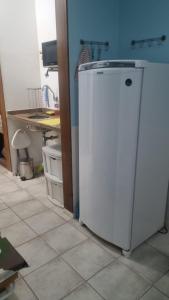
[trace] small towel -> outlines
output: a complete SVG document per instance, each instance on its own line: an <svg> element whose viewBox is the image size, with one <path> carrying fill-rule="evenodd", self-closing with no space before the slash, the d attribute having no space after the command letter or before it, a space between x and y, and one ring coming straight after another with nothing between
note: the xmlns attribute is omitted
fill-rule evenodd
<svg viewBox="0 0 169 300"><path fill-rule="evenodd" d="M89 47L85 46L83 46L80 52L76 68L75 73L75 78L77 78L78 74L78 69L81 64L87 63L92 61L92 56L91 49Z"/></svg>

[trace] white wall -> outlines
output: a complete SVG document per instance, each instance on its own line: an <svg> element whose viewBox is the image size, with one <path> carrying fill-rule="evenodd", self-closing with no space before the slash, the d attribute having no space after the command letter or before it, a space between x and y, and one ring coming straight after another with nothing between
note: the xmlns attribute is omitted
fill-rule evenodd
<svg viewBox="0 0 169 300"><path fill-rule="evenodd" d="M38 44L36 25L35 6L35 0L0 0L0 62L2 73L6 110L24 109L29 108L29 102L27 88L40 87L41 83L40 80ZM41 137L36 135L32 135L32 145L30 151L36 163L41 162L40 148L41 144ZM15 129L24 127L23 123L13 122L15 121L8 121L9 133L10 142ZM15 165L15 153L11 150L13 169Z"/></svg>
<svg viewBox="0 0 169 300"><path fill-rule="evenodd" d="M38 44L36 32L36 24L34 4L34 0L0 0L0 61L2 72L4 90L6 106L6 110L21 109L27 108L29 104L28 97L27 88L40 87L39 59L38 54Z"/></svg>
<svg viewBox="0 0 169 300"><path fill-rule="evenodd" d="M47 70L48 69L43 67L42 59L42 55L40 53L42 50L42 43L57 39L56 34L56 25L55 4L55 0L35 0L36 8L37 31L38 36L39 52L40 67L41 79L41 86L45 85L45 84L49 85L52 89L54 91L55 95L59 97L58 75L58 73L54 72L49 72L49 77L45 77L45 74ZM53 100L51 96L50 99L50 105L53 106Z"/></svg>

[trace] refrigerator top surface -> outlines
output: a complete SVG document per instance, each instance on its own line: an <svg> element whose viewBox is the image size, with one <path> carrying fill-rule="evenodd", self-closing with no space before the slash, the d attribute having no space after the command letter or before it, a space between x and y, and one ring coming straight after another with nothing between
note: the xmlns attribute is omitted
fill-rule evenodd
<svg viewBox="0 0 169 300"><path fill-rule="evenodd" d="M106 60L102 61L97 61L84 64L80 65L79 67L79 71L85 71L94 69L109 68L143 68L147 67L150 63L148 61L142 60Z"/></svg>

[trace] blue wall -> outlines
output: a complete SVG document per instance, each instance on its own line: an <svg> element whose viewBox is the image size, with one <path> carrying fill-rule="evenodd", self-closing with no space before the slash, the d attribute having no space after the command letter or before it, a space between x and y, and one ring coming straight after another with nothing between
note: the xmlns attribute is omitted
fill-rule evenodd
<svg viewBox="0 0 169 300"><path fill-rule="evenodd" d="M71 103L71 108L72 126L78 126L78 107L77 88L77 84L74 79L75 69L78 61L79 53L81 48L80 43L80 39L106 41L110 41L110 48L108 52L103 52L102 59L117 58L118 48L118 0L68 0L69 36L69 47L70 81Z"/></svg>
<svg viewBox="0 0 169 300"><path fill-rule="evenodd" d="M119 54L120 58L127 58L146 59L151 61L164 62L169 62L169 0L131 0L123 1L125 0L120 0L119 13ZM136 39L141 39L154 37L164 35L162 34L167 34L167 40L163 46L150 47L146 47L142 49L138 48L138 46L136 50L132 50L130 46L131 40Z"/></svg>
<svg viewBox="0 0 169 300"><path fill-rule="evenodd" d="M169 0L85 0L68 0L69 48L70 70L70 81L72 126L78 126L78 108L77 85L74 79L75 70L79 56L80 46L80 39L95 40L103 41L108 40L111 46L108 52L104 52L101 59L146 59L151 61L164 62L169 62ZM164 34L167 34L167 40L163 46L148 47L132 49L130 45L132 39L141 39L159 36Z"/></svg>

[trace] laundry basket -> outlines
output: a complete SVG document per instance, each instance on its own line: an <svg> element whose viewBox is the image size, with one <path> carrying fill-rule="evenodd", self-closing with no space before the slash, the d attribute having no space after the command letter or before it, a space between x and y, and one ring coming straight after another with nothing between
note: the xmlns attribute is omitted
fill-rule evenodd
<svg viewBox="0 0 169 300"><path fill-rule="evenodd" d="M62 158L61 149L61 145L55 144L54 145L46 146L42 148L43 155L44 171L46 173L54 177L55 177L55 181L63 181L62 168Z"/></svg>
<svg viewBox="0 0 169 300"><path fill-rule="evenodd" d="M45 176L46 180L47 192L49 200L54 204L63 208L64 206L63 188L63 183L55 180L55 177L52 176L46 173Z"/></svg>

